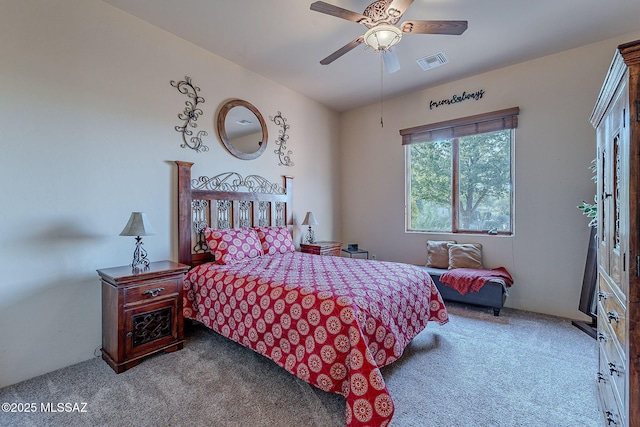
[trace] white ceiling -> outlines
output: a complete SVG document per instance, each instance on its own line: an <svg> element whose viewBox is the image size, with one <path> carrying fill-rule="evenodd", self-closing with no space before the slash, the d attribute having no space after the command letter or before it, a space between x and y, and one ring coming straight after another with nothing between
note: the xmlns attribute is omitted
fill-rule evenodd
<svg viewBox="0 0 640 427"><path fill-rule="evenodd" d="M380 99L381 67L379 54L361 45L329 65L320 65L320 60L365 32L366 28L359 24L309 10L311 0L103 0L108 3L216 54L339 111L343 111L373 103ZM459 36L406 34L396 48L402 69L394 74L383 74L384 98L441 84L524 61L640 30L640 0L415 0L400 20L468 20L467 32ZM450 63L424 72L415 61L419 58L443 51ZM362 14L370 0L325 0L330 3ZM609 64L593 64L603 68Z"/></svg>

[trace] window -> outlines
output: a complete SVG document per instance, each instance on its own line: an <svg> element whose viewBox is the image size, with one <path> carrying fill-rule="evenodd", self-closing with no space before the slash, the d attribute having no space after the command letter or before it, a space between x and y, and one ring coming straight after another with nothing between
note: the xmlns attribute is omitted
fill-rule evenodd
<svg viewBox="0 0 640 427"><path fill-rule="evenodd" d="M406 231L417 231L465 233L513 234L513 143L519 107L480 115L401 130L406 153Z"/></svg>

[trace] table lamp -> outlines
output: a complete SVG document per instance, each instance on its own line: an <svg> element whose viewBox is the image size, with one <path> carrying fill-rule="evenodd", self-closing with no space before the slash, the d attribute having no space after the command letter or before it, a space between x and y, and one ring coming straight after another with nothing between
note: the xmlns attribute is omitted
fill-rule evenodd
<svg viewBox="0 0 640 427"><path fill-rule="evenodd" d="M136 246L133 254L133 258L131 266L134 268L139 265L149 266L149 262L146 250L141 246L143 245L141 236L155 235L156 233L149 221L145 212L132 212L128 222L120 234L120 236L136 236Z"/></svg>
<svg viewBox="0 0 640 427"><path fill-rule="evenodd" d="M304 220L301 225L308 225L308 230L305 236L305 243L310 244L312 244L316 242L314 232L312 229L312 225L318 225L318 223L315 218L314 214L311 212L307 212Z"/></svg>

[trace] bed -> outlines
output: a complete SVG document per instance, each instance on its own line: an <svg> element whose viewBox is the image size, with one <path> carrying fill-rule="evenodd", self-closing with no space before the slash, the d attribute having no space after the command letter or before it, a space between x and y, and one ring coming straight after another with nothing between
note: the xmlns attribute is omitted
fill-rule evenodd
<svg viewBox="0 0 640 427"><path fill-rule="evenodd" d="M442 324L448 322L448 315L441 297L429 274L417 267L405 264L307 254L292 250L291 235L287 227L291 222L292 177L285 177L283 187L256 176L244 177L234 173L191 179L191 163L178 161L178 221L179 261L193 267L184 279L184 317L199 322L226 337L265 356L297 377L323 390L344 395L346 399L345 420L347 426L387 426L393 417L394 405L379 368L398 360L407 344L432 321ZM221 256L219 243L229 235L251 236L238 247L249 248L240 259L226 258L230 251ZM252 229L263 231L257 234L262 253L255 256ZM286 244L275 246L268 236L279 236ZM212 252L218 255L215 261Z"/></svg>

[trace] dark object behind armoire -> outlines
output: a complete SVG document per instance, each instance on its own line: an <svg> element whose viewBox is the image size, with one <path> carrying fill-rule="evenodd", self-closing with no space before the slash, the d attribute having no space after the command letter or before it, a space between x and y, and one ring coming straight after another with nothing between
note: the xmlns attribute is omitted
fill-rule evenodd
<svg viewBox="0 0 640 427"><path fill-rule="evenodd" d="M597 301L596 297L597 287L597 252L596 227L591 227L584 273L580 301L578 309L591 318L591 323L577 321L571 322L577 327L595 339L597 330Z"/></svg>

